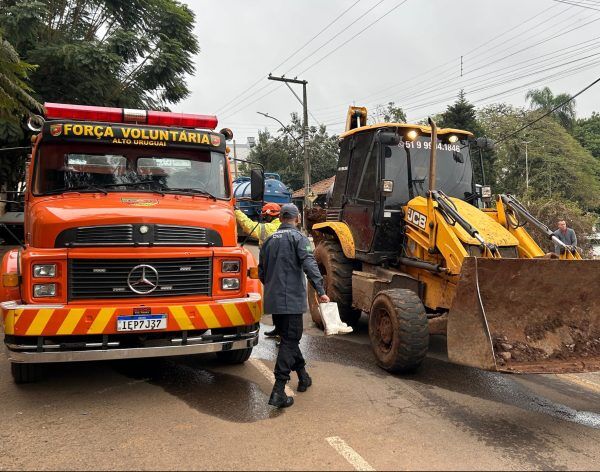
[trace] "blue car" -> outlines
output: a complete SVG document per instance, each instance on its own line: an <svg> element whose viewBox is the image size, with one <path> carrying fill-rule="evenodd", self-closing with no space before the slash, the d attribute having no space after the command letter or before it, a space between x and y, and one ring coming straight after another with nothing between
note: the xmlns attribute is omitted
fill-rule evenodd
<svg viewBox="0 0 600 472"><path fill-rule="evenodd" d="M250 177L239 177L233 181L234 196L238 201L237 205L247 216L253 219L258 219L261 209L261 204L249 201L250 193ZM288 187L282 182L279 174L275 173L265 173L265 184L264 203L272 202L281 205L291 202L292 193Z"/></svg>

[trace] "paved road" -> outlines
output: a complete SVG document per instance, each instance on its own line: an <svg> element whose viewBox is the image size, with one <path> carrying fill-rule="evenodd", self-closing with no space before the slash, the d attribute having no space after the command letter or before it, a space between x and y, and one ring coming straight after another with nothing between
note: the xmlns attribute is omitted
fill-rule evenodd
<svg viewBox="0 0 600 472"><path fill-rule="evenodd" d="M448 363L443 338L432 338L431 351L419 373L405 377L389 375L374 366L363 319L356 334L326 339L306 318L307 328L302 343L315 384L307 393L295 393L296 405L280 412L267 405L276 350L274 341L262 338L250 361L242 366L222 366L211 356L156 360L60 365L48 366L44 380L34 385L14 386L4 352L0 354L0 469L369 469L600 469L600 377L595 374L572 376L520 376L495 374Z"/></svg>

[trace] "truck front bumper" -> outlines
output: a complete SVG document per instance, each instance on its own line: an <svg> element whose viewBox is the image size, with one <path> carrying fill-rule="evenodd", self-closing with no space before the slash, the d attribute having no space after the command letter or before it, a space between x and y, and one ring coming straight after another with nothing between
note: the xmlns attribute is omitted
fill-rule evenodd
<svg viewBox="0 0 600 472"><path fill-rule="evenodd" d="M260 293L249 293L247 297L172 305L158 302L152 305L120 304L112 306L84 305L25 305L17 301L0 303L6 345L9 351L9 359L13 362L35 363L85 361L169 356L216 352L249 348L258 343L258 324L262 315L262 298ZM166 316L166 329L151 331L118 331L117 324L118 317L135 315L140 310L149 315L161 314Z"/></svg>
<svg viewBox="0 0 600 472"><path fill-rule="evenodd" d="M171 339L172 345L159 345L129 348L95 346L93 342L84 350L49 350L55 346L45 346L41 352L36 351L32 345L7 344L9 361L17 363L43 363L111 360L173 356L211 353L250 348L258 344L258 329L247 333L234 335L222 335L220 341L213 340L210 336L200 336L186 339L184 345L182 339Z"/></svg>

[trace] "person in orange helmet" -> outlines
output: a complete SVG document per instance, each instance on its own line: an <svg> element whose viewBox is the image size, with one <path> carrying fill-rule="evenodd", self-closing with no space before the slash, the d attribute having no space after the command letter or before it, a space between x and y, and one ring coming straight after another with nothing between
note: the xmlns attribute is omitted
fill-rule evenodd
<svg viewBox="0 0 600 472"><path fill-rule="evenodd" d="M236 220L243 234L258 240L260 248L267 238L277 231L281 223L279 219L280 211L280 205L276 203L270 202L264 205L262 209L262 222L258 223L252 220L239 209L235 209ZM276 337L278 334L275 316L273 319L274 325L274 329L264 333L268 337Z"/></svg>
<svg viewBox="0 0 600 472"><path fill-rule="evenodd" d="M236 219L240 229L243 234L257 240L260 248L264 241L272 234L276 232L280 225L279 215L280 211L280 204L269 202L263 206L262 211L263 221L258 223L252 220L239 209L235 210Z"/></svg>

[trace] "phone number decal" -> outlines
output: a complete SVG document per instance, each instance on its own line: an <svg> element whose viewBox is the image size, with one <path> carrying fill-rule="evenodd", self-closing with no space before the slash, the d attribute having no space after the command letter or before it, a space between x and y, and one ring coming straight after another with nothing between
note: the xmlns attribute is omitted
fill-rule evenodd
<svg viewBox="0 0 600 472"><path fill-rule="evenodd" d="M400 143L399 146L408 149L422 149L427 150L431 149L431 141L406 141ZM451 144L437 143L437 149L441 151L460 152L461 150L461 144Z"/></svg>

